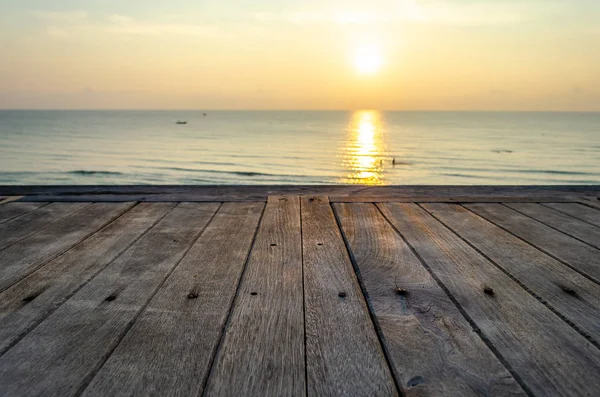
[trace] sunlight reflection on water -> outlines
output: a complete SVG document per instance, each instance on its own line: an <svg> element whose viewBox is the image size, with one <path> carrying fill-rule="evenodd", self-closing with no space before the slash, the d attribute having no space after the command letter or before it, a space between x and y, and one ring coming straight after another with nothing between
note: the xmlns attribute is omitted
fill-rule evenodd
<svg viewBox="0 0 600 397"><path fill-rule="evenodd" d="M384 157L385 151L384 132L384 126L381 119L381 115L378 111L366 110L355 112L352 114L348 136L345 147L342 163L345 169L349 171L348 175L341 181L344 183L351 183L373 185L380 185L385 183L383 171L386 162Z"/></svg>

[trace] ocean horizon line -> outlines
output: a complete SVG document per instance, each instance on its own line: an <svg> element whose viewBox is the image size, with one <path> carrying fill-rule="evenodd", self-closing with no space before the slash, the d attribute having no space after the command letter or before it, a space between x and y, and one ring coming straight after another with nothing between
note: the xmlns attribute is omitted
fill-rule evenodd
<svg viewBox="0 0 600 397"><path fill-rule="evenodd" d="M164 108L84 108L80 109L76 108L67 108L63 109L53 108L0 108L0 111L49 111L53 112L68 111L76 112L97 111L147 112L175 112L179 111L208 112L346 112L369 111L385 112L408 113L575 113L579 114L584 113L600 113L600 110L450 110L428 109L411 110L395 109L360 108L348 109L304 109L300 108L296 109L233 109L217 108L213 109L207 108L182 108L178 109Z"/></svg>

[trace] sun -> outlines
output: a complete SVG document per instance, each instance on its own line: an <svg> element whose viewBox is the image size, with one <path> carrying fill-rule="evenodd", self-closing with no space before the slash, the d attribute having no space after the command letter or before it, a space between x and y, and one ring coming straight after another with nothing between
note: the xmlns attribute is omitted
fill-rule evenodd
<svg viewBox="0 0 600 397"><path fill-rule="evenodd" d="M357 49L354 60L354 64L358 72L362 74L368 75L372 75L378 72L381 68L383 61L380 50L374 46L364 46Z"/></svg>

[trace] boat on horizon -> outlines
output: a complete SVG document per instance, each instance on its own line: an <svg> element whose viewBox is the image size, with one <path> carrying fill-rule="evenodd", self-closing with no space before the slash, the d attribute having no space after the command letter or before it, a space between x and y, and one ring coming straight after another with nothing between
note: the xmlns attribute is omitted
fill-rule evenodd
<svg viewBox="0 0 600 397"><path fill-rule="evenodd" d="M177 121L176 124L183 125L187 124L187 121Z"/></svg>

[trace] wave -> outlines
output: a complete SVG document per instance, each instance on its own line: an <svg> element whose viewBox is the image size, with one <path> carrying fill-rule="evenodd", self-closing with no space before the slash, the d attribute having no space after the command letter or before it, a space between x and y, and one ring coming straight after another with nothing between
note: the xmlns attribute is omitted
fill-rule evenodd
<svg viewBox="0 0 600 397"><path fill-rule="evenodd" d="M80 175L88 176L91 175L96 175L100 176L105 175L124 175L123 173L114 171L104 171L84 170L75 170L66 172L67 174Z"/></svg>
<svg viewBox="0 0 600 397"><path fill-rule="evenodd" d="M181 167L148 167L138 166L135 168L142 168L144 169L151 168L155 170L182 171L185 172L202 173L217 174L222 174L239 176L250 177L260 177L283 178L296 178L301 179L310 178L314 178L314 176L287 174L268 173L253 171L228 171L224 170L204 169L200 169Z"/></svg>
<svg viewBox="0 0 600 397"><path fill-rule="evenodd" d="M595 172L577 171L548 170L540 169L542 170L534 169L521 169L499 168L462 167L445 166L437 166L437 170L460 171L465 171L473 173L498 173L509 174L513 173L520 174L539 174L562 175L569 175L592 176L598 176L599 174ZM452 174L445 174L451 176L459 176L460 174L456 175Z"/></svg>
<svg viewBox="0 0 600 397"><path fill-rule="evenodd" d="M539 173L544 174L565 175L591 175L589 176L597 175L597 173L590 172L576 171L570 171L548 170L516 170L512 172L523 173Z"/></svg>

